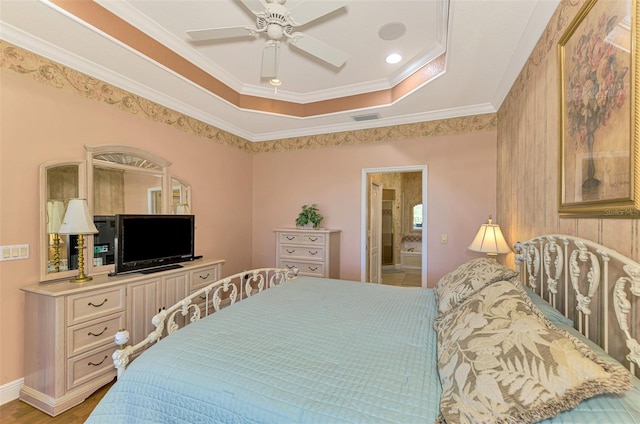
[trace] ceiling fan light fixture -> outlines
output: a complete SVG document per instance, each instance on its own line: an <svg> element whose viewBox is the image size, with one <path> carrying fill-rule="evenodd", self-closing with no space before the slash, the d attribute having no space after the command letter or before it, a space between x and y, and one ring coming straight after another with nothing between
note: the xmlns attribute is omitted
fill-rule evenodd
<svg viewBox="0 0 640 424"><path fill-rule="evenodd" d="M289 41L299 50L337 68L342 67L347 59L346 53L302 32L293 32L294 28L322 18L347 5L350 0L314 1L301 1L290 9L284 6L285 0L237 0L256 17L255 26L220 27L186 31L194 41L221 40L242 36L247 33L251 35L260 34L266 36L260 75L263 79L275 78L278 72L279 52L279 45L281 41ZM270 82L272 86L277 87L281 81Z"/></svg>
<svg viewBox="0 0 640 424"><path fill-rule="evenodd" d="M285 32L284 31L283 27L277 24L269 24L267 27L267 33L269 38L273 40L280 40L283 36Z"/></svg>
<svg viewBox="0 0 640 424"><path fill-rule="evenodd" d="M388 64L394 64L398 63L402 60L402 56L401 55L396 53L392 53L387 56L385 60Z"/></svg>

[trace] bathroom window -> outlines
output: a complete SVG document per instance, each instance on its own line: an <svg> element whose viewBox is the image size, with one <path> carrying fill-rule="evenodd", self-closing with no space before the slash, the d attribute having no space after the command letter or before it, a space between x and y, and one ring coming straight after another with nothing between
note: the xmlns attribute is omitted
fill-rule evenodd
<svg viewBox="0 0 640 424"><path fill-rule="evenodd" d="M413 207L413 229L420 230L422 229L423 221L422 223L423 215L423 206L422 204L418 204Z"/></svg>

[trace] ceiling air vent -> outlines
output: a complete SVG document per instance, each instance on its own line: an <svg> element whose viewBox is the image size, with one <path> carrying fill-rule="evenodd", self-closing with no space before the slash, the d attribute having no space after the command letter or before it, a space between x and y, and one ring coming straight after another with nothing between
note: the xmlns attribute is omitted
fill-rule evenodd
<svg viewBox="0 0 640 424"><path fill-rule="evenodd" d="M354 116L351 117L356 121L364 121L380 119L380 115L376 113L372 113L370 114L366 114Z"/></svg>

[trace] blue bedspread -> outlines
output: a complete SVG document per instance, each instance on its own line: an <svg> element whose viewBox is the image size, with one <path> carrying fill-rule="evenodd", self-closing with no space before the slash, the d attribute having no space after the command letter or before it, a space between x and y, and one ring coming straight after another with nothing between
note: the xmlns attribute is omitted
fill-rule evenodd
<svg viewBox="0 0 640 424"><path fill-rule="evenodd" d="M417 288L400 288L337 280L300 277L276 288L270 289L188 326L153 346L132 362L122 378L111 388L89 418L88 423L347 423L433 423L438 415L441 391L436 365L436 336L433 326L435 299L433 290Z"/></svg>

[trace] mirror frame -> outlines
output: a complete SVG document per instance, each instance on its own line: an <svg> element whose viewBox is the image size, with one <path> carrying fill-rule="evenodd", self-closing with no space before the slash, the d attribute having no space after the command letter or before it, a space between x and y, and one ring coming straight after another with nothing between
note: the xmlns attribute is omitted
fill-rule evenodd
<svg viewBox="0 0 640 424"><path fill-rule="evenodd" d="M57 272L48 272L48 253L49 243L46 228L47 192L47 171L53 167L74 165L78 167L78 197L87 199L89 210L93 215L94 207L93 189L94 175L94 164L98 163L95 156L109 153L131 155L151 162L159 167L158 174L161 174L162 202L162 213L173 214L172 205L173 190L172 185L175 180L185 187L187 203L185 213L192 213L191 185L183 179L170 174L169 169L171 162L159 156L144 150L128 146L118 145L85 146L86 153L85 160L57 161L46 162L40 165L40 245L40 281L45 282L76 277L78 270L69 270ZM94 266L93 255L93 237L87 237L85 247L87 251L86 258L92 258L85 261L85 273L90 274L98 274L111 272L115 269L113 264L100 266ZM132 171L138 168L124 164L119 164L114 162L107 165L112 168Z"/></svg>

